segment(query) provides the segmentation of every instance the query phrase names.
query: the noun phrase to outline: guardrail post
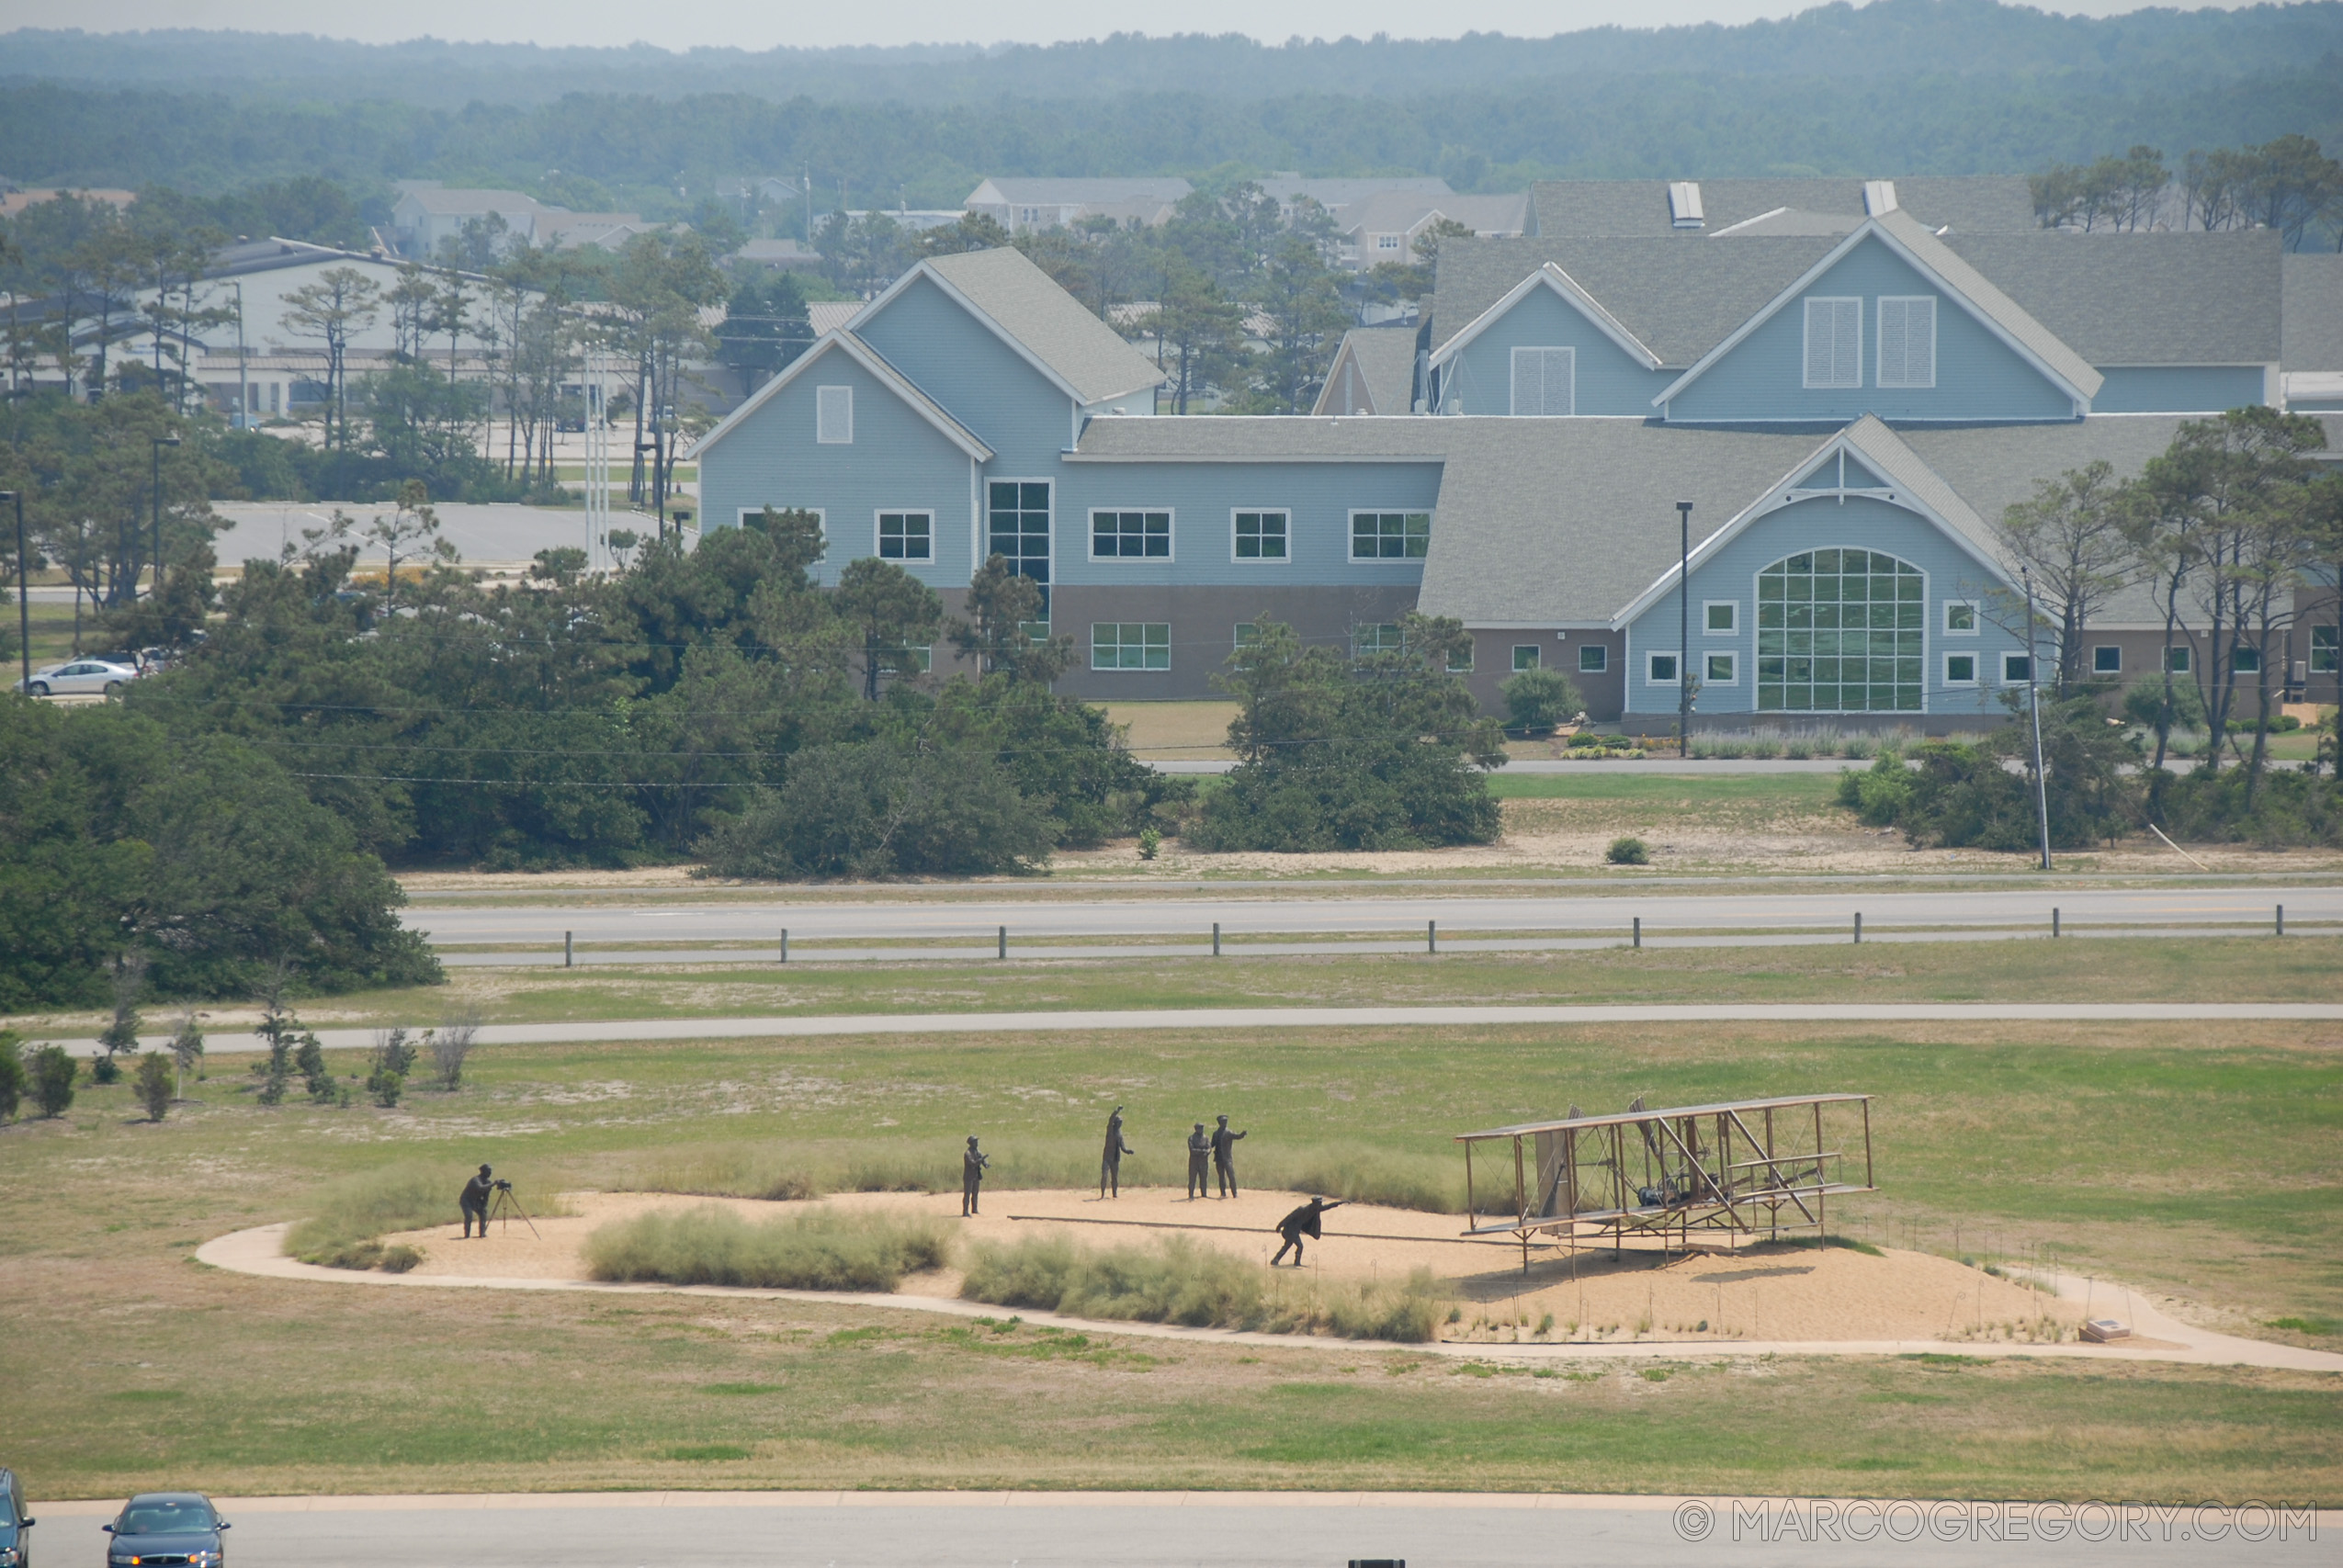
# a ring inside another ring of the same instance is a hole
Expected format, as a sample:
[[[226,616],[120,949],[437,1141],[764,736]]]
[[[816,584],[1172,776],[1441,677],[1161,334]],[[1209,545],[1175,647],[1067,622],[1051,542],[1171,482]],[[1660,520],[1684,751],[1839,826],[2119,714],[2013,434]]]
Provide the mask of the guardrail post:
[[[2052,935],[2054,940],[2061,936],[2061,911],[2056,906],[2052,908]]]
[[[1862,939],[1862,916],[1858,910],[1853,916],[1852,938],[1854,944],[1860,944]]]
[[[1216,958],[1221,956],[1221,927],[1219,922],[1214,922],[1212,928],[1212,953]]]
[[[573,931],[564,931],[564,967],[574,966]]]
[[[997,953],[1000,959],[1005,960],[1007,953],[1007,929],[1005,924],[998,927],[998,942]]]
[[[1639,951],[1642,945],[1640,915],[1633,917],[1633,946]]]
[[[2283,905],[2280,904],[2276,906],[2275,934],[2281,937],[2284,936],[2284,917]]]
[[[779,942],[779,963],[786,964],[788,960],[788,928],[781,928]]]
[[[1436,920],[1427,921],[1427,946],[1428,953],[1436,954],[1437,951],[1436,926]]]

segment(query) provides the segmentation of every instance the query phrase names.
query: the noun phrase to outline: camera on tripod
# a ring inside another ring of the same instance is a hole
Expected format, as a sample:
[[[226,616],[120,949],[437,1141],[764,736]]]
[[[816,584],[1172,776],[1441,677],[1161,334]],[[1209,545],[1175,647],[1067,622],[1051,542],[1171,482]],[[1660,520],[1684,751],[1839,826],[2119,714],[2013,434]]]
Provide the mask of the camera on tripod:
[[[513,1183],[507,1179],[494,1179],[491,1183],[492,1188],[498,1192],[508,1193],[513,1192]]]

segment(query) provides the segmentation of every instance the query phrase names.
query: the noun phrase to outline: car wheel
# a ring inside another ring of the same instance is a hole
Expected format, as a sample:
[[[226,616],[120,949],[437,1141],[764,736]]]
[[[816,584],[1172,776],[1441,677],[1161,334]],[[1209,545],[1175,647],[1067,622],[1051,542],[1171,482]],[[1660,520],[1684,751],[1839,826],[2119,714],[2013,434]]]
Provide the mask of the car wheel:
[[[30,683],[28,690],[30,694],[36,697],[48,697],[51,694],[50,688],[47,682],[36,681]]]
[[[122,682],[119,681],[107,682],[103,688],[103,694],[108,697],[113,697],[119,694],[122,688]]]

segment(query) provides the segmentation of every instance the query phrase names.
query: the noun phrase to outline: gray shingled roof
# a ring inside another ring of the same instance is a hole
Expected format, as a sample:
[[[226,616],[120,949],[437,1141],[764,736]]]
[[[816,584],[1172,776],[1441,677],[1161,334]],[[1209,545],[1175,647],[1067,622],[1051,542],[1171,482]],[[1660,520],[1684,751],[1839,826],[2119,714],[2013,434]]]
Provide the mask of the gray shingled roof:
[[[2087,234],[2038,230],[2024,234],[1945,235],[1939,242],[1988,277],[2015,302],[2095,366],[2270,363],[2281,356],[2282,242],[2274,231]]]
[[[1701,179],[1704,230],[1674,230],[1664,180],[1540,182],[1530,192],[1530,233],[1548,237],[1636,236],[1698,237],[1783,207],[1811,213],[1866,215],[1861,178]],[[1898,206],[1935,229],[1950,225],[1955,233],[2033,230],[2037,223],[2026,179],[2019,176],[1919,176],[1895,179]]]
[[[2283,322],[2282,331],[2282,363],[2288,371],[2343,372],[2343,254],[2292,254],[2282,257]]]
[[[1402,327],[1353,328],[1347,332],[1332,364],[1319,400],[1320,409],[1337,384],[1346,360],[1354,363],[1374,412],[1386,415],[1404,414],[1411,412],[1417,333],[1412,325]]]
[[[2099,391],[2104,380],[2088,360],[2008,296],[1996,283],[1943,243],[1928,227],[1899,209],[1880,215],[1874,221],[2001,329],[2088,398]]]
[[[1660,238],[1454,240],[1440,247],[1431,344],[1435,351],[1546,261],[1557,265],[1670,367],[1687,367],[1762,308],[1839,243],[1839,235],[1737,238],[1690,246]]]
[[[1456,428],[1474,422],[1417,416],[1387,417],[1262,416],[1198,415],[1093,419],[1088,423],[1070,461],[1249,462],[1292,461],[1440,460],[1456,441]]]
[[[1084,403],[1105,400],[1160,384],[1164,376],[1155,364],[1092,313],[1023,254],[1004,247],[933,258],[922,265],[959,293],[1070,387]]]

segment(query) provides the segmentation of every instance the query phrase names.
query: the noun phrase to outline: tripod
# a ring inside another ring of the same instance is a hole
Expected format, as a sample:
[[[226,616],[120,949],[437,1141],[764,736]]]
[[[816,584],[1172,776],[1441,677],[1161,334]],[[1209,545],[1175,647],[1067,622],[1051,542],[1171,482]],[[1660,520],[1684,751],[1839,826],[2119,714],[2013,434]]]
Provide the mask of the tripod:
[[[515,1213],[522,1218],[535,1238],[541,1239],[541,1233],[538,1232],[530,1217],[515,1195],[510,1182],[500,1181],[496,1186],[489,1212],[490,1219],[502,1219],[509,1231],[509,1220]]]

